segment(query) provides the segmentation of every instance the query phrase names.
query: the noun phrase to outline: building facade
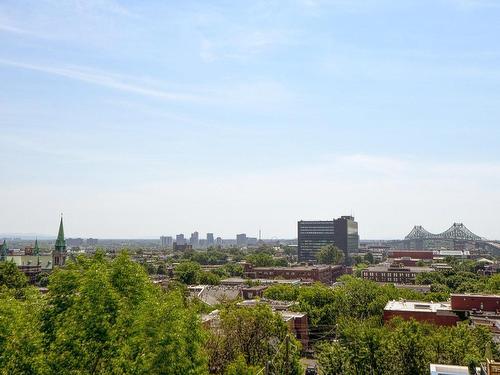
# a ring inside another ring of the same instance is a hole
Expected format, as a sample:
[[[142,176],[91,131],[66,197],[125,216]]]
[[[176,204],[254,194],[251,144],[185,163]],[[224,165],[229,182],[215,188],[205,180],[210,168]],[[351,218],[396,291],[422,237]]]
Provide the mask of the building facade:
[[[298,258],[299,262],[317,261],[316,255],[323,246],[334,244],[334,220],[330,221],[298,221]]]
[[[460,320],[457,314],[453,313],[450,302],[441,302],[437,303],[418,301],[396,301],[394,300],[389,302],[385,305],[383,318],[385,322],[397,317],[407,320],[414,319],[420,322],[424,322],[442,326],[455,326]]]
[[[359,242],[358,223],[355,221],[353,216],[342,216],[339,218],[334,220],[334,242],[336,246],[344,252],[345,258],[347,262],[351,253],[358,251],[359,246]]]
[[[243,234],[237,234],[236,239],[236,245],[240,247],[247,246],[247,238],[246,234],[242,233]]]
[[[485,312],[500,313],[500,295],[492,295],[470,294],[451,294],[451,305],[453,310],[458,311],[476,312],[477,311]]]
[[[323,265],[309,266],[287,267],[253,267],[249,264],[245,264],[244,271],[246,277],[254,279],[271,279],[278,278],[288,280],[296,280],[318,282],[329,284],[335,282],[338,278],[346,273],[346,267],[339,265]]]
[[[362,271],[362,278],[365,279],[377,282],[404,284],[414,284],[417,274],[423,272],[433,272],[435,269],[428,267],[407,267],[399,264],[387,265],[383,265],[370,266]]]

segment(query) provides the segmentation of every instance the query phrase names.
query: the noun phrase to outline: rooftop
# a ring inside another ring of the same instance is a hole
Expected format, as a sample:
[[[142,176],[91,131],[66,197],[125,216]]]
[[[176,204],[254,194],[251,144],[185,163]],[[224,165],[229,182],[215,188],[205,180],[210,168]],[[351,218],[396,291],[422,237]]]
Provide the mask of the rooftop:
[[[447,302],[441,302],[433,303],[435,302],[412,301],[405,301],[407,300],[400,301],[392,300],[387,303],[384,310],[391,311],[409,311],[428,312],[447,311],[451,311],[451,303]]]
[[[419,272],[433,272],[434,270],[433,268],[429,267],[419,267],[403,266],[399,268],[396,266],[385,264],[379,264],[381,265],[370,266],[364,270],[367,270],[365,271],[378,272],[389,272],[387,271],[399,272],[407,270],[418,273]]]
[[[430,374],[433,375],[469,375],[469,370],[467,366],[442,365],[440,364],[430,364]]]

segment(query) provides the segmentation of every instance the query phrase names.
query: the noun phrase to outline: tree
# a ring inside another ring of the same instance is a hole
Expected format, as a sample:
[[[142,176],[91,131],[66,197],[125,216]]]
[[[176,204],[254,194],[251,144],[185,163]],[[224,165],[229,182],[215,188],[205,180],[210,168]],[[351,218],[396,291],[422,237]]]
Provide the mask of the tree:
[[[176,266],[174,272],[177,279],[183,283],[189,285],[197,284],[199,281],[201,271],[201,267],[198,263],[187,261],[185,261]]]
[[[6,262],[0,262],[0,286],[4,285],[8,288],[19,289],[23,288],[27,286],[27,279],[25,275],[19,270],[16,264],[12,261],[8,261]]]
[[[374,258],[373,254],[369,252],[364,255],[364,261],[370,264],[373,264],[374,262]]]
[[[269,254],[265,252],[261,252],[253,254],[247,256],[245,259],[255,267],[266,267],[273,266],[274,262],[273,257]]]
[[[259,367],[253,366],[249,366],[246,362],[244,356],[240,354],[234,361],[229,364],[225,372],[225,375],[255,375],[259,373]]]
[[[330,244],[322,247],[319,251],[316,256],[317,259],[320,264],[341,264],[344,258],[343,252],[335,246]]]
[[[183,295],[177,290],[167,292],[151,283],[143,267],[132,261],[125,253],[110,261],[101,254],[96,254],[92,259],[79,258],[65,268],[58,269],[51,275],[46,306],[43,310],[42,329],[45,352],[50,373],[66,374],[129,373],[133,374],[148,373],[199,375],[207,373],[206,358],[203,350],[204,335],[194,309],[186,307]]]
[[[255,307],[242,308],[234,306],[229,306],[220,311],[220,324],[217,330],[212,332],[207,344],[207,348],[209,355],[209,367],[212,373],[224,373],[230,363],[237,361],[241,355],[248,366],[254,366],[262,368],[270,360],[272,373],[283,374],[285,365],[289,366],[290,375],[300,374],[299,353],[300,344],[294,337],[290,338],[288,362],[285,357],[286,353],[285,343],[289,334],[287,326],[279,315],[273,312],[269,306],[263,304],[259,304]]]

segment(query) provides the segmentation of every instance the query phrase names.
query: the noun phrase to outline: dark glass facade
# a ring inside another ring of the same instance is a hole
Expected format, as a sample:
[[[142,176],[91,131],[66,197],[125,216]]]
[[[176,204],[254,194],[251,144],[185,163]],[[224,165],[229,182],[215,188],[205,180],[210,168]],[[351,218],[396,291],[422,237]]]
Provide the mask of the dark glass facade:
[[[299,262],[316,261],[316,255],[320,248],[329,244],[334,244],[334,220],[330,221],[298,221],[298,258]]]
[[[350,216],[342,216],[341,218],[334,220],[334,229],[335,227],[334,241],[335,245],[344,252],[345,258],[347,262],[349,255],[353,252],[357,252],[359,245],[358,223],[354,219],[354,217]]]

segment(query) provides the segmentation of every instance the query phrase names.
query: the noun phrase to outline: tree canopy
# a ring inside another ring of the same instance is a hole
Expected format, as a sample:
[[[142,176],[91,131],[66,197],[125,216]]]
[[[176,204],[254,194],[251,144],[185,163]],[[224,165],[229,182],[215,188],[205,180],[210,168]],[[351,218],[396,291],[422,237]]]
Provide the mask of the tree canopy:
[[[344,254],[342,250],[331,244],[322,247],[319,251],[316,256],[317,259],[320,264],[330,264],[332,265],[337,264],[341,264],[344,258]]]

